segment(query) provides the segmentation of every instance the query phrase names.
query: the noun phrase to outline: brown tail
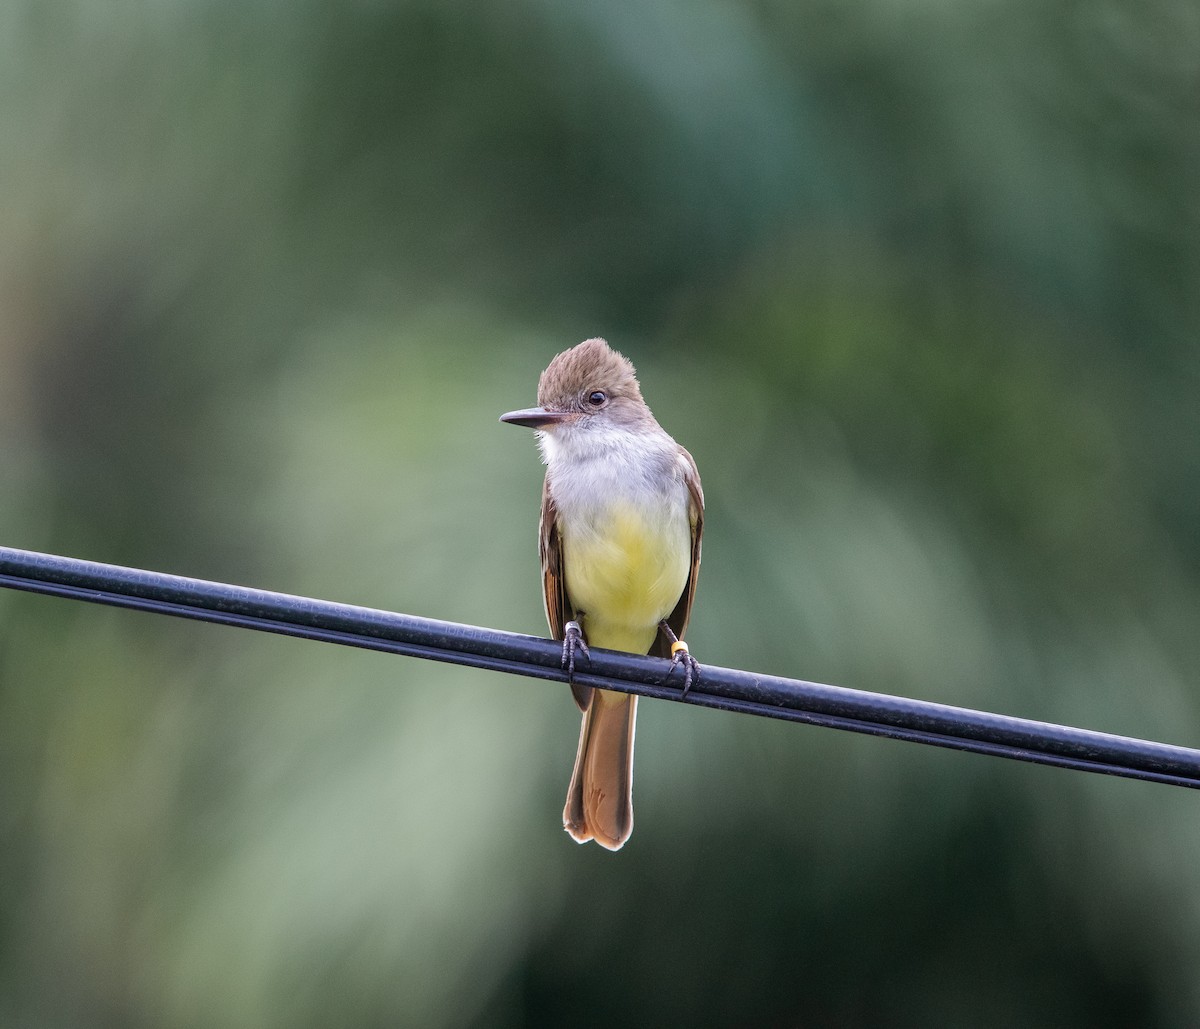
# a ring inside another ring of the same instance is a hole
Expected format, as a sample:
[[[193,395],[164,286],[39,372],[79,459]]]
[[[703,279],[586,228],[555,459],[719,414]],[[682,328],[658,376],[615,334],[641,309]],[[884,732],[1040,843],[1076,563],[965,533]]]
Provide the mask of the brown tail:
[[[577,755],[564,810],[564,829],[579,843],[593,839],[606,849],[617,850],[628,840],[633,828],[632,790],[633,758],[637,696],[609,691],[595,690],[583,719]]]

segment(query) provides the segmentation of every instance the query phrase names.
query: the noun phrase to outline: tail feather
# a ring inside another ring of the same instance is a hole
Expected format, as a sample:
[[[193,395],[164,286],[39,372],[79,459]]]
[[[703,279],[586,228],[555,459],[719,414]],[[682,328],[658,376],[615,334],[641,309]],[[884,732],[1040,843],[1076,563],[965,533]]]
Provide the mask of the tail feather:
[[[608,850],[617,850],[628,840],[633,828],[632,790],[633,758],[637,696],[596,689],[583,716],[578,750],[563,816],[565,829],[576,841],[582,843],[592,839]]]

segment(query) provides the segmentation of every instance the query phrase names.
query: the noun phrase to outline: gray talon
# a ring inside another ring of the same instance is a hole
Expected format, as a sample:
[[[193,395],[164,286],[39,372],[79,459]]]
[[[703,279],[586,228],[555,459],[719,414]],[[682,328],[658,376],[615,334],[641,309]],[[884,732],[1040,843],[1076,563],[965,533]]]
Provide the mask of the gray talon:
[[[568,681],[572,680],[574,676],[576,652],[581,652],[590,662],[590,652],[578,622],[572,620],[567,622],[564,632],[563,650],[561,663],[568,673]]]

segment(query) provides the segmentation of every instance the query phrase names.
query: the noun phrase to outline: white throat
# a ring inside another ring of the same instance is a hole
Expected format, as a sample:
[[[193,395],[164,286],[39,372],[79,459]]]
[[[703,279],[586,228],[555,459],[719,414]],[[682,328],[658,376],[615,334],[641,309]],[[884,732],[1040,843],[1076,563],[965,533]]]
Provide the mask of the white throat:
[[[555,430],[538,432],[538,443],[548,471],[551,493],[562,517],[569,522],[620,503],[644,509],[667,508],[673,511],[687,511],[687,490],[683,480],[684,469],[680,449],[673,439],[656,424],[646,429],[616,425],[596,419],[585,425],[565,425]]]

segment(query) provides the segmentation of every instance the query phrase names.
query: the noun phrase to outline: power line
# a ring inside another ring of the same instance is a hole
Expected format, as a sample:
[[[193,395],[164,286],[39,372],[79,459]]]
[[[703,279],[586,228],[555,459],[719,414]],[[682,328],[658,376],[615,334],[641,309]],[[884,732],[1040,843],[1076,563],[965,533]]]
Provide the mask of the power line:
[[[0,586],[33,592],[564,682],[560,644],[542,638],[173,575],[0,547]],[[702,664],[701,676],[686,699],[688,704],[805,723],[1030,762],[1200,789],[1200,750],[858,690]],[[592,649],[590,661],[574,677],[582,684],[680,702],[680,679],[665,679],[670,666],[667,660]]]

